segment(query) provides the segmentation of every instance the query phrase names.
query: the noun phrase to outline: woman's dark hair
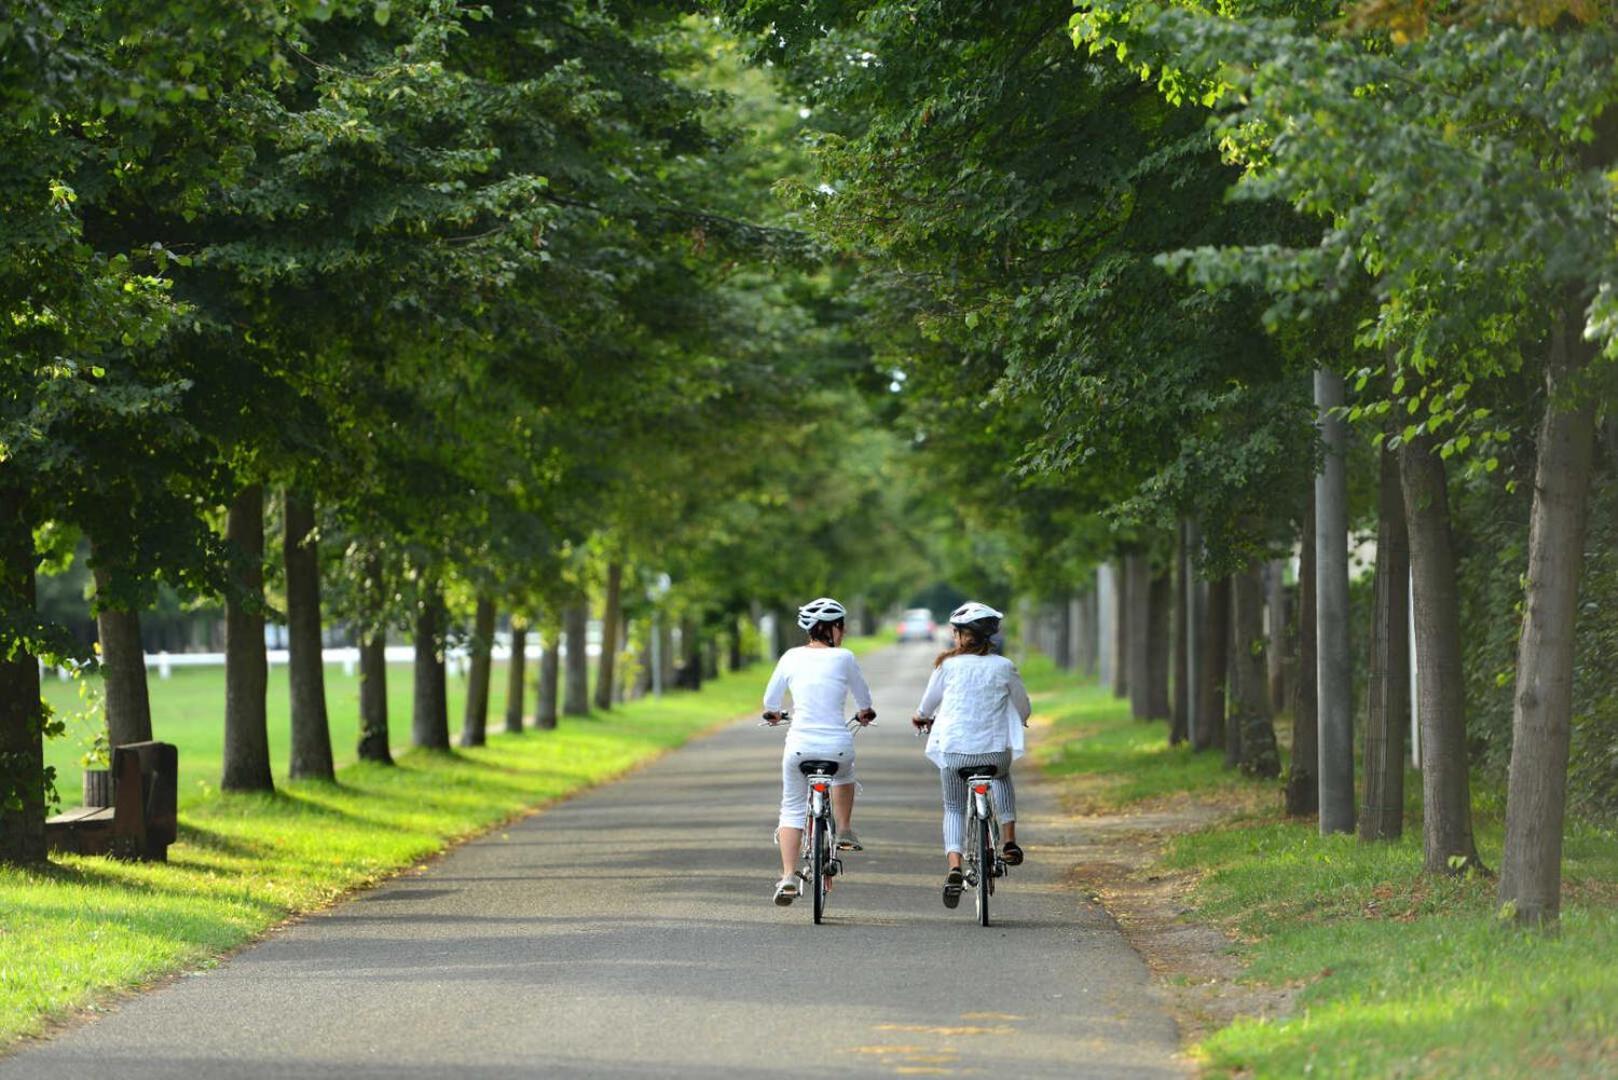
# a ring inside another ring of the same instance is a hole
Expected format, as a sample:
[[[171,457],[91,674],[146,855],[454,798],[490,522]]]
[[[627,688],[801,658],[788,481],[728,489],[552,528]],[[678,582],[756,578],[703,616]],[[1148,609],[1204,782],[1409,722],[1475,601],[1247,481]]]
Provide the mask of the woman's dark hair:
[[[834,645],[834,639],[833,632],[834,628],[843,628],[845,624],[845,619],[836,619],[838,620],[817,622],[807,630],[809,640],[822,642],[827,645]]]
[[[934,667],[939,667],[947,660],[955,656],[964,655],[974,655],[985,656],[993,654],[993,646],[991,636],[971,626],[953,628],[958,635],[964,635],[968,640],[963,643],[958,637],[954,645],[939,654],[935,660]]]

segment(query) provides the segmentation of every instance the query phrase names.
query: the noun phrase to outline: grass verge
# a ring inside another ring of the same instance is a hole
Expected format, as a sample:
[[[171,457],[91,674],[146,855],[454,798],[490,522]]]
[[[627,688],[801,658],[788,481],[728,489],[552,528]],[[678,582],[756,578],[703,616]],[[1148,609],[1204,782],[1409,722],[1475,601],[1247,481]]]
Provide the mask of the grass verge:
[[[1297,990],[1292,1015],[1272,1020],[1241,1018],[1209,1035],[1194,1051],[1210,1075],[1253,1077],[1561,1077],[1611,1075],[1618,1048],[1618,836],[1588,823],[1570,823],[1565,841],[1563,923],[1559,935],[1547,937],[1506,928],[1495,917],[1494,882],[1482,876],[1443,880],[1421,874],[1420,807],[1413,801],[1402,841],[1363,845],[1351,836],[1320,837],[1313,821],[1290,821],[1281,814],[1279,790],[1221,769],[1216,752],[1200,754],[1167,747],[1165,725],[1132,721],[1124,703],[1056,672],[1040,657],[1026,666],[1037,709],[1052,724],[1036,757],[1046,772],[1083,788],[1078,803],[1085,812],[1116,810],[1185,796],[1222,802],[1231,809],[1223,821],[1172,838],[1154,872],[1179,871],[1192,877],[1191,918],[1232,933],[1247,981]],[[1499,794],[1480,788],[1474,811],[1479,847],[1487,864],[1497,866],[1503,833]],[[1410,775],[1406,790],[1419,799],[1419,777]]]
[[[127,864],[101,858],[62,856],[41,872],[0,868],[0,1048],[101,997],[213,959],[291,916],[317,909],[522,812],[612,777],[723,721],[757,708],[768,669],[762,665],[708,682],[701,691],[632,702],[607,714],[565,719],[557,731],[491,735],[487,747],[448,753],[406,752],[394,769],[355,762],[340,768],[337,783],[287,782],[272,796],[190,790],[182,802],[180,837],[167,864]],[[161,684],[154,684],[154,713],[162,717]],[[874,639],[849,643],[862,650],[882,643]]]

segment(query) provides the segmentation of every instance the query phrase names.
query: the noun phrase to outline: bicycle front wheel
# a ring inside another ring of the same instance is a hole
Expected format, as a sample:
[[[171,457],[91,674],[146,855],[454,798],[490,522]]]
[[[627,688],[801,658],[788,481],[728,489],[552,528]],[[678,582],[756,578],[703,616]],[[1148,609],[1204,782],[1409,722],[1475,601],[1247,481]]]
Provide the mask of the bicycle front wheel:
[[[815,924],[821,924],[823,920],[827,884],[825,874],[826,862],[828,855],[828,837],[825,819],[816,817],[812,822],[812,838],[810,854],[812,871],[810,884],[813,901],[813,919]]]
[[[992,834],[987,820],[980,817],[974,819],[971,842],[977,863],[976,888],[977,915],[980,926],[990,926],[989,906],[995,862]]]

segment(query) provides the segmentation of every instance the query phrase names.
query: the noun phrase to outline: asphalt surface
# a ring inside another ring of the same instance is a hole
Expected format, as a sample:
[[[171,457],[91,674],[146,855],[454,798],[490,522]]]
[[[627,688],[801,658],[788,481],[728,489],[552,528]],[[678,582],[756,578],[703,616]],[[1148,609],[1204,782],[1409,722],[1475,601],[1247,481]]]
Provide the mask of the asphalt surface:
[[[783,910],[769,899],[779,868],[770,841],[779,790],[779,734],[745,721],[665,757],[639,772],[468,844],[432,866],[288,928],[217,967],[132,999],[96,1021],[0,1060],[0,1080],[63,1076],[368,1078],[667,1077],[849,1076],[1180,1077],[1174,1024],[1151,995],[1146,968],[1105,913],[1063,884],[1067,835],[1047,793],[1022,769],[1020,837],[1029,856],[996,893],[992,928],[977,926],[970,894],[954,912],[942,908],[938,777],[906,723],[925,683],[931,646],[889,647],[863,660],[881,718],[856,741],[862,792],[854,819],[867,851],[848,855],[824,925],[813,926],[807,899]]]

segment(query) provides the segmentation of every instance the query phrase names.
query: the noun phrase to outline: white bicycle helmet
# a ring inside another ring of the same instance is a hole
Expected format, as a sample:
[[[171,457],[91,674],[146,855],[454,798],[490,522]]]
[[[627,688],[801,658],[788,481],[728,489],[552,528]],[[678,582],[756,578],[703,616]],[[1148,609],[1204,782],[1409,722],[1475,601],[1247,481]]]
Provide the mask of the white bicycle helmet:
[[[952,626],[974,629],[986,635],[991,635],[998,631],[1003,614],[987,605],[973,601],[968,601],[953,611],[948,619]]]
[[[823,597],[811,601],[799,608],[797,622],[800,628],[807,631],[819,623],[840,621],[846,617],[846,610],[837,600],[827,597]]]

